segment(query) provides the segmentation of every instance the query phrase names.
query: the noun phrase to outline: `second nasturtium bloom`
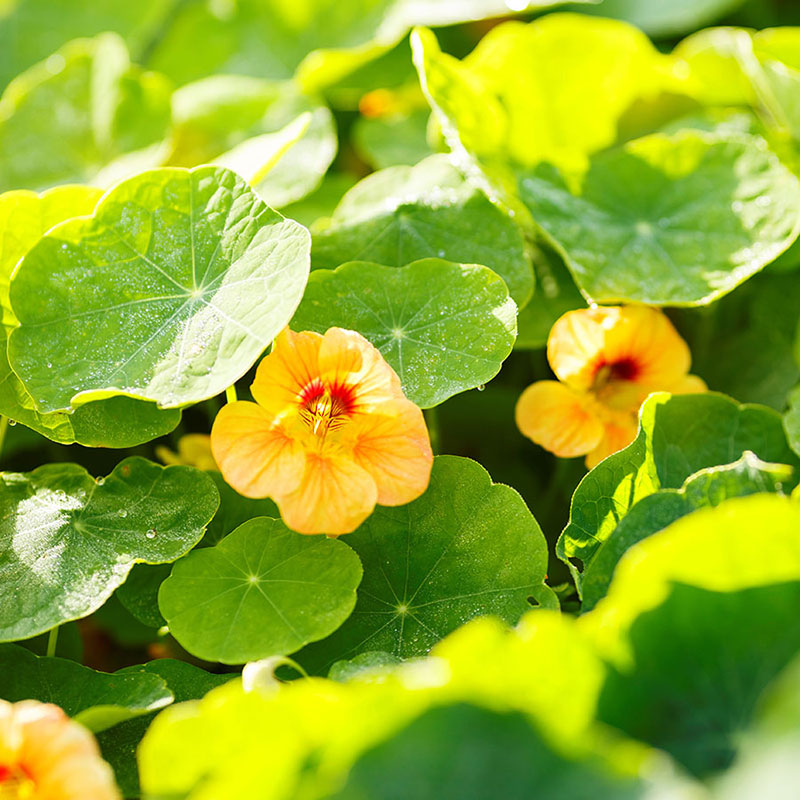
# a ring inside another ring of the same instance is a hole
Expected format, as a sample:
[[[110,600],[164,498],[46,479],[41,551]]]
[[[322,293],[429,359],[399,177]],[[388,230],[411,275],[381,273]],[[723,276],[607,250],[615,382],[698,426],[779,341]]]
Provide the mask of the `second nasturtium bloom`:
[[[668,318],[659,310],[645,306],[622,307],[599,307],[570,311],[558,319],[551,330],[547,345],[548,362],[559,381],[540,381],[528,387],[519,399],[516,409],[517,426],[525,436],[560,457],[586,456],[587,467],[591,468],[604,458],[628,445],[636,437],[639,408],[651,392],[664,391],[679,394],[706,391],[706,386],[700,378],[688,374],[691,360],[689,349]]]
[[[390,506],[406,504],[426,491],[433,460],[427,428],[421,410],[404,396],[398,376],[375,347],[357,332],[331,327],[324,336],[313,332],[294,333],[287,328],[276,339],[271,353],[261,361],[251,388],[255,402],[234,402],[223,407],[212,426],[211,441],[213,454],[226,481],[241,494],[253,498],[272,497],[288,526],[303,534],[343,534],[353,531],[378,504]]]
[[[115,784],[112,769],[101,757],[99,749],[92,735],[78,723],[73,721],[57,706],[30,700],[12,703],[0,699],[0,800],[119,800],[120,796]]]

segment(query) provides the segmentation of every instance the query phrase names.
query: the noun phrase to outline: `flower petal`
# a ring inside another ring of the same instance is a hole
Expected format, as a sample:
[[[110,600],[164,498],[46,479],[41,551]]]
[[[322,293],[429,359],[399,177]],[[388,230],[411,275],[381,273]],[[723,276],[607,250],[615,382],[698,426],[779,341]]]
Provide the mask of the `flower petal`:
[[[578,390],[585,390],[590,387],[598,368],[603,364],[604,324],[609,324],[616,316],[618,309],[606,308],[580,309],[565,313],[554,324],[549,334],[547,346],[547,357],[552,370],[561,381]]]
[[[353,423],[353,440],[347,443],[352,449],[352,456],[356,463],[371,475],[377,486],[377,502],[383,505],[393,506],[408,503],[422,494],[428,486],[433,459],[428,432],[422,412],[409,401],[396,404],[396,413],[361,417]]]
[[[399,377],[385,360],[382,355],[367,339],[357,332],[338,328],[330,328],[325,334],[319,352],[319,363],[320,377],[324,384],[347,385],[355,389],[356,413],[371,413],[376,407],[396,399],[405,399]]]
[[[251,391],[256,402],[276,418],[297,407],[300,393],[306,386],[319,376],[319,353],[323,338],[320,334],[308,331],[296,333],[286,327],[275,339],[271,352],[263,358],[258,367]]]
[[[709,390],[704,380],[695,375],[690,374],[684,376],[675,383],[665,388],[665,391],[669,391],[673,394],[683,394],[704,393]]]
[[[247,402],[236,402],[224,406],[216,417],[211,434],[211,444],[213,455],[227,483],[243,495],[254,498],[272,496],[293,491],[299,483],[303,475],[305,459],[302,447],[276,420],[274,416],[255,403]]]
[[[638,429],[638,424],[632,414],[629,418],[621,415],[610,421],[606,421],[604,435],[599,443],[586,457],[586,466],[590,469],[597,465],[600,461],[626,447],[635,439]]]
[[[635,368],[635,373],[631,380],[653,391],[666,390],[689,372],[691,355],[687,345],[664,313],[658,309],[634,305],[620,308],[614,322],[606,327],[602,351],[605,363],[610,364],[629,361]]]
[[[586,454],[598,445],[604,434],[603,424],[592,409],[589,398],[563,384],[553,381],[540,381],[528,387],[519,399],[516,408],[516,423],[522,434],[559,457],[572,457]]]
[[[372,511],[377,501],[377,487],[373,478],[350,458],[340,453],[320,453],[307,454],[304,472],[297,488],[292,492],[274,497],[285,523],[297,533],[338,535],[353,532]]]

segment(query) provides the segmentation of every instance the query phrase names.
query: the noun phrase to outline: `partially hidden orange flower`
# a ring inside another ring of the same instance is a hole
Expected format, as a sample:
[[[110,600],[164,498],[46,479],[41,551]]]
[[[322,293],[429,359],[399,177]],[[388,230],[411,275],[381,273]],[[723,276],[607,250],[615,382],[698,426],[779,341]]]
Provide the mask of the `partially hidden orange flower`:
[[[100,756],[99,748],[91,734],[78,723],[73,721],[57,706],[30,700],[14,703],[0,700],[0,800],[119,800],[120,796],[115,783],[112,769]]]
[[[552,326],[547,345],[548,362],[559,381],[538,381],[524,391],[516,406],[516,425],[525,436],[560,457],[586,456],[586,465],[591,468],[604,458],[628,445],[636,437],[639,408],[651,392],[693,393],[706,391],[706,385],[699,377],[688,374],[691,358],[689,348],[662,311],[646,306],[621,307],[598,307],[567,312]]]
[[[233,402],[219,412],[211,432],[212,453],[226,481],[241,494],[254,498],[271,496],[288,526],[300,533],[337,535],[352,532],[378,504],[390,506],[406,504],[424,492],[428,485],[433,458],[427,429],[421,410],[404,396],[399,378],[377,349],[357,332],[332,327],[323,335],[311,332],[294,333],[287,328],[276,339],[271,353],[261,361],[251,388],[255,402]]]

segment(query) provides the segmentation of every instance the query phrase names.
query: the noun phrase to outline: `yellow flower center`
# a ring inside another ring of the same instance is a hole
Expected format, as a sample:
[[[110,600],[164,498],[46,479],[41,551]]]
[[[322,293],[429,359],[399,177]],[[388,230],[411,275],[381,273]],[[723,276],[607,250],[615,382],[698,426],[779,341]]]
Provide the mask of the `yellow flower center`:
[[[352,388],[345,386],[325,386],[317,379],[306,387],[301,394],[301,400],[300,417],[310,430],[314,436],[324,439],[328,432],[342,427],[349,419],[354,404]]]
[[[0,765],[0,800],[32,800],[35,796],[36,787],[33,781],[21,767]]]

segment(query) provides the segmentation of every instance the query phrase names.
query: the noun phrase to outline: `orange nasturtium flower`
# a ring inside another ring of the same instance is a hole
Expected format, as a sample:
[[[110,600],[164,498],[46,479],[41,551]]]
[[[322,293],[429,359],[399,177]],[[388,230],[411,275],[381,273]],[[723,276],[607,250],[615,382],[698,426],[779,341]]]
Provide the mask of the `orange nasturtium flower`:
[[[377,503],[389,506],[406,504],[424,492],[428,485],[433,458],[427,429],[421,410],[404,396],[398,376],[374,346],[356,332],[334,327],[323,335],[311,332],[294,333],[287,328],[276,339],[271,353],[261,361],[251,388],[255,402],[232,402],[221,409],[210,433],[213,454],[226,481],[241,494],[255,498],[271,496],[288,526],[301,533],[345,534],[352,531],[371,513]]]
[[[120,800],[111,768],[101,757],[98,746],[90,733],[78,723],[73,721],[57,706],[30,700],[12,703],[0,699],[0,800]]]
[[[516,409],[517,426],[525,436],[560,457],[585,456],[589,469],[607,456],[627,446],[636,437],[639,409],[650,392],[665,391],[677,394],[703,392],[707,389],[701,378],[688,374],[691,360],[689,349],[668,318],[659,310],[645,306],[599,307],[570,311],[557,320],[550,332],[547,345],[548,362],[560,381],[540,381],[528,387],[519,399]]]

